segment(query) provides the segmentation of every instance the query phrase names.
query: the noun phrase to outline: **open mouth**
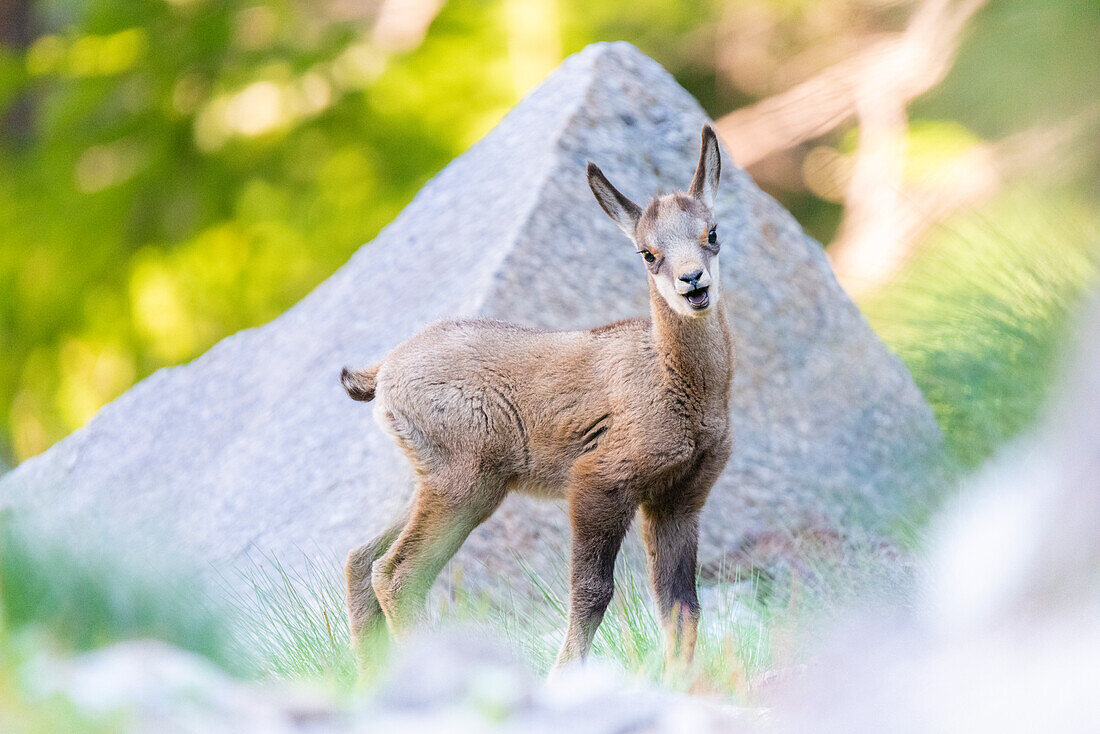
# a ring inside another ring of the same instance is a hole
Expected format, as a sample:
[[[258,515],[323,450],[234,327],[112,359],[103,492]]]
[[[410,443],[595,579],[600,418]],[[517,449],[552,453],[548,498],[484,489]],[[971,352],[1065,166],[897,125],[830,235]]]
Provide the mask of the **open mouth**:
[[[683,295],[693,310],[705,310],[709,305],[709,287],[703,287],[688,292]]]

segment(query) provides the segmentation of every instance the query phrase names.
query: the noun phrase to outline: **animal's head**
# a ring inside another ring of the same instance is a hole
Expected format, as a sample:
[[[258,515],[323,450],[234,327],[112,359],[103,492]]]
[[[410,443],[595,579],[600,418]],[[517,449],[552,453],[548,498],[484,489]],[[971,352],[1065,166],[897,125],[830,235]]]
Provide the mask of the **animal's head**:
[[[686,316],[698,316],[716,307],[720,296],[719,243],[713,209],[720,176],[721,161],[717,138],[710,125],[704,125],[700,158],[688,193],[679,192],[652,199],[644,211],[614,187],[596,165],[590,162],[587,169],[588,182],[601,207],[635,244],[659,293],[674,312]]]

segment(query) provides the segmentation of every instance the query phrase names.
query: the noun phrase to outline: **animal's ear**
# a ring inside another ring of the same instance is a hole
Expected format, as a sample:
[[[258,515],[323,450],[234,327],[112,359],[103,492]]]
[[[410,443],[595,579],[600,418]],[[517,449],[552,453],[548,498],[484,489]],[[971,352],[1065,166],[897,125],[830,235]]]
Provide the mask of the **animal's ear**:
[[[704,125],[702,129],[702,140],[700,158],[690,189],[690,194],[709,208],[713,208],[721,173],[721,159],[717,137],[710,125]]]
[[[589,162],[587,166],[587,177],[589,185],[597,201],[610,218],[633,240],[635,227],[642,214],[641,209],[632,201],[616,189],[608,180],[601,170],[593,163]]]

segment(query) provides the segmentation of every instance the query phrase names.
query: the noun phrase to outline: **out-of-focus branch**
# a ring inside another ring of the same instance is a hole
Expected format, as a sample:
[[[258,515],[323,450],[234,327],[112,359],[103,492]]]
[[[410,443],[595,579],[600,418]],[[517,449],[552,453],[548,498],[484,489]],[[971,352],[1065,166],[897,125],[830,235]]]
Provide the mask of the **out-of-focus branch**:
[[[876,282],[893,270],[895,261],[909,246],[900,238],[897,223],[904,205],[901,201],[905,163],[905,144],[907,129],[905,103],[894,89],[883,89],[882,78],[872,74],[858,89],[856,102],[860,138],[845,196],[845,210],[837,235],[829,249],[834,269],[849,293],[854,296],[853,284]]]
[[[1047,177],[1057,178],[1060,174],[1054,162],[1071,159],[1071,151],[1090,133],[1094,134],[1100,108],[1095,108],[1080,116],[1058,125],[1036,127],[1014,134],[994,143],[977,145],[943,165],[935,174],[918,185],[904,188],[896,170],[887,175],[861,173],[861,166],[883,165],[879,162],[858,160],[865,155],[874,159],[876,144],[869,141],[870,149],[866,154],[862,142],[847,185],[845,219],[828,252],[838,279],[850,295],[857,297],[880,287],[897,274],[912,255],[914,247],[930,229],[960,209],[977,206],[991,198],[1007,180],[1022,173],[1042,170]],[[861,117],[861,137],[875,129],[875,123]],[[875,185],[892,188],[890,195],[863,189]],[[888,213],[875,211],[885,200]]]
[[[370,40],[385,52],[400,52],[415,49],[422,43],[432,23],[445,5],[446,0],[328,0],[325,6],[329,15],[335,19],[355,22],[369,28]]]
[[[948,209],[987,198],[1000,183],[996,168],[988,162],[994,151],[982,148],[945,167],[946,184],[906,191],[904,177],[907,106],[942,80],[952,66],[967,23],[987,0],[925,0],[916,9],[903,32],[871,41],[864,49],[790,89],[725,116],[716,125],[735,161],[746,167],[761,166],[755,173],[777,172],[789,179],[799,167],[797,147],[823,136],[856,119],[860,133],[854,157],[846,165],[842,185],[845,212],[836,237],[829,250],[839,280],[854,297],[882,284],[896,273],[925,229],[946,214]]]
[[[414,49],[422,43],[430,26],[445,4],[445,0],[382,0],[371,33],[372,40],[385,50],[402,51]]]
[[[856,116],[860,89],[871,77],[879,80],[876,84],[904,105],[939,83],[951,67],[967,22],[987,0],[926,0],[915,12],[904,32],[871,43],[863,50],[784,92],[728,114],[716,122],[716,128],[737,164],[749,167],[773,154],[825,135]]]

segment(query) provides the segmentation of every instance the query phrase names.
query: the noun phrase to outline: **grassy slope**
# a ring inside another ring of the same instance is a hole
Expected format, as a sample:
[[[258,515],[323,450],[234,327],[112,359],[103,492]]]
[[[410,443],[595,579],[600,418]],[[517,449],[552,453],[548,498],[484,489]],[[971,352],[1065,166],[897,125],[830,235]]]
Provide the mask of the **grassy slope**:
[[[937,416],[955,459],[965,468],[973,468],[1031,421],[1043,400],[1071,316],[1083,290],[1096,275],[1100,220],[1087,204],[1069,195],[1039,195],[1022,189],[1003,196],[985,210],[956,217],[933,234],[922,253],[896,281],[862,306],[876,332],[902,357]]]
[[[907,364],[945,431],[955,472],[965,472],[987,459],[997,447],[1027,426],[1040,407],[1077,301],[1098,270],[1095,255],[1100,236],[1097,215],[1070,194],[1040,196],[1021,189],[1006,195],[984,210],[957,217],[937,232],[900,278],[863,306],[873,327]],[[820,560],[809,563],[811,578],[792,575],[762,589],[758,579],[748,579],[731,588],[703,589],[713,610],[700,635],[698,665],[691,678],[664,679],[669,685],[744,699],[769,672],[797,663],[801,642],[812,627],[855,596],[891,595],[893,579],[878,578],[876,568],[839,567]],[[350,669],[342,622],[342,588],[329,584],[325,570],[317,567],[304,584],[315,591],[303,596],[280,572],[254,575],[261,602],[250,606],[246,616],[257,624],[253,633],[274,675],[325,677],[346,683]],[[595,654],[650,679],[663,679],[660,634],[644,575],[622,566],[617,575],[617,592],[595,642]],[[550,591],[561,586],[534,579],[545,590],[546,602],[538,614],[493,610],[461,596],[435,612],[435,618],[473,620],[490,626],[525,654],[534,669],[544,672],[551,664],[564,627],[566,601]],[[933,511],[939,497],[933,497],[909,519],[918,524]]]
[[[91,719],[59,695],[43,699],[31,690],[40,682],[42,659],[92,649],[122,639],[148,637],[160,639],[205,656],[232,673],[247,674],[253,669],[242,660],[238,646],[225,621],[227,608],[177,569],[124,567],[112,560],[107,548],[96,549],[69,535],[62,537],[31,529],[0,512],[0,732],[116,731],[122,720],[114,716]]]
[[[906,362],[945,430],[955,465],[961,472],[978,464],[1030,422],[1041,403],[1075,302],[1096,271],[1095,246],[1100,240],[1096,214],[1067,197],[1051,198],[1017,191],[982,212],[959,217],[940,230],[900,279],[863,306],[874,328]],[[80,718],[64,701],[28,708],[21,692],[18,672],[42,647],[75,652],[129,637],[153,636],[196,651],[240,675],[321,681],[335,691],[350,691],[355,677],[343,616],[343,592],[336,558],[312,566],[304,576],[292,577],[275,561],[266,572],[260,564],[242,571],[256,592],[249,597],[209,594],[183,580],[165,584],[165,574],[119,568],[105,557],[74,548],[70,539],[52,543],[23,535],[0,516],[0,729],[48,730]],[[798,663],[800,642],[813,624],[854,593],[865,596],[870,572],[819,564],[808,579],[795,575],[762,585],[760,578],[702,590],[711,610],[700,636],[698,664],[690,677],[662,674],[659,631],[643,574],[626,568],[618,574],[618,591],[595,643],[595,653],[643,676],[677,687],[744,700],[768,672]],[[460,595],[433,612],[438,619],[471,621],[491,627],[523,653],[536,671],[548,669],[564,628],[565,601],[549,591],[556,585],[542,582],[547,602],[538,615],[496,610]],[[916,514],[931,512],[936,497]]]

